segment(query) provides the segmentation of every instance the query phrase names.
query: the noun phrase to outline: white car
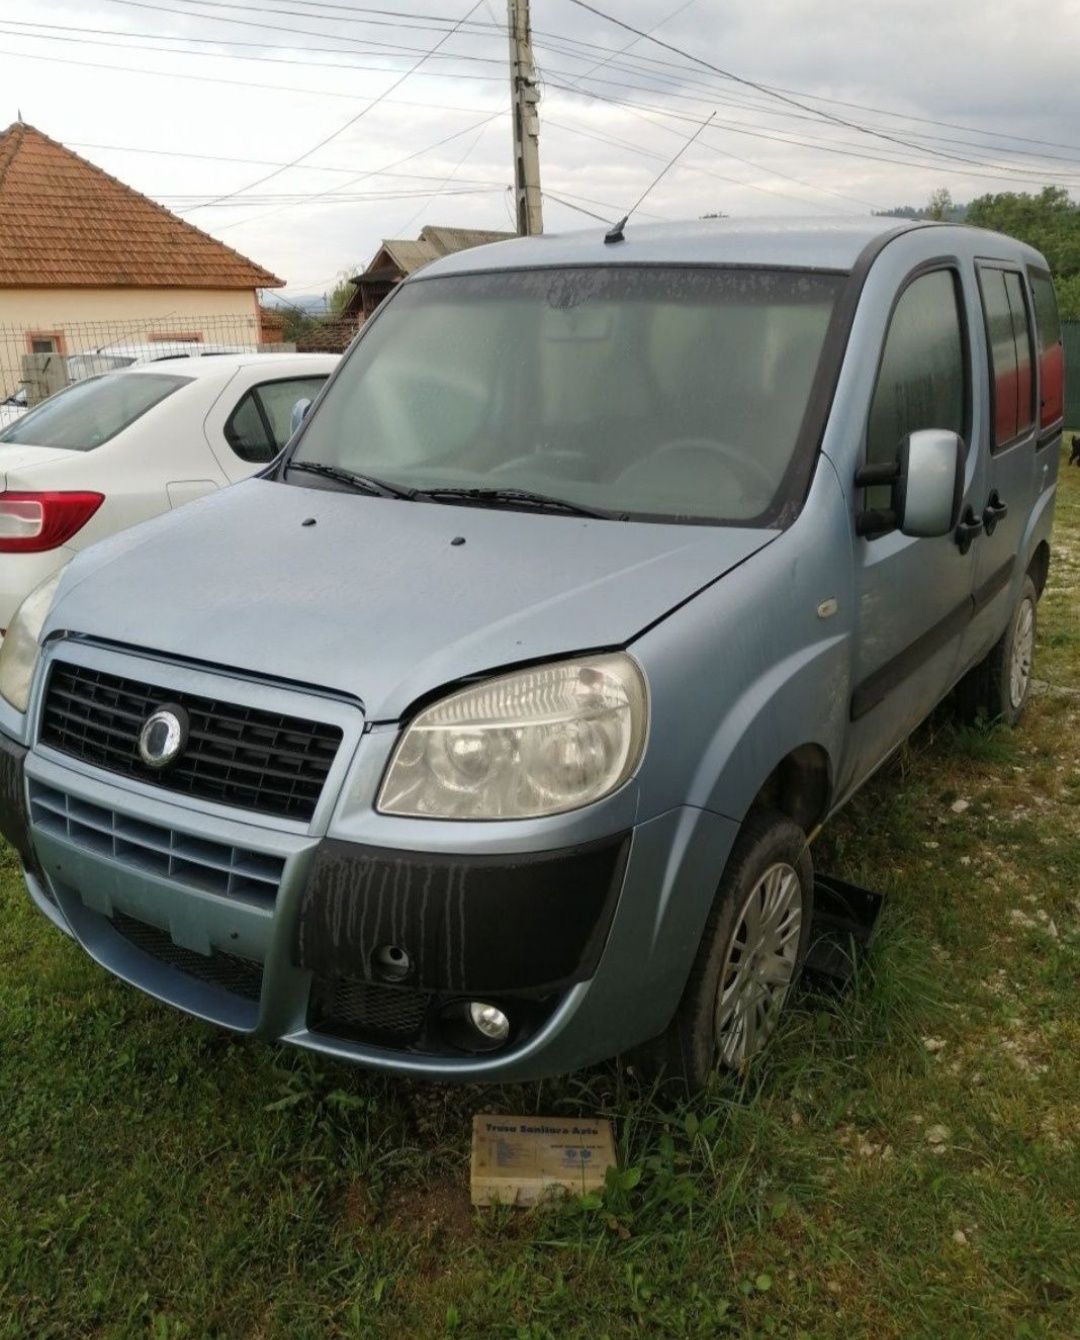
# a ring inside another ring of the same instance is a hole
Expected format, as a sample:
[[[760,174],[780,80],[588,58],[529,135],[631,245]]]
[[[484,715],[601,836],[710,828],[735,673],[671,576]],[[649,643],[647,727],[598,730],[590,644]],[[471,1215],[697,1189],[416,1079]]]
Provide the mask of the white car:
[[[25,388],[21,388],[0,401],[0,430],[24,415],[27,411],[27,394]]]
[[[171,360],[137,366],[80,381],[53,396],[0,430],[0,638],[23,597],[84,548],[104,537],[250,475],[277,455],[291,434],[296,404],[313,399],[340,359],[336,354],[244,354]]]
[[[66,356],[64,360],[69,382],[76,382],[92,376],[133,366],[157,362],[204,357],[216,357],[257,352],[253,346],[219,344],[174,340],[160,340],[148,342],[122,341]]]
[[[175,340],[144,342],[120,342],[62,357],[69,385],[100,374],[143,364],[191,358],[251,353],[256,351],[253,346],[210,344]],[[0,431],[29,410],[27,390],[23,385],[0,402]]]

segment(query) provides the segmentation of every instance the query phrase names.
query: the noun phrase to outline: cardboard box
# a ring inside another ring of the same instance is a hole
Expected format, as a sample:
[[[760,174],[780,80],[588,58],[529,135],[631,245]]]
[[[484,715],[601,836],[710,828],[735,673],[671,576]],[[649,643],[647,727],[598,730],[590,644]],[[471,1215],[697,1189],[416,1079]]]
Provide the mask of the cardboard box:
[[[617,1164],[612,1123],[600,1119],[510,1116],[479,1114],[473,1118],[471,1194],[473,1205],[509,1204],[532,1205],[550,1195],[565,1192],[579,1195],[603,1186],[607,1168]]]

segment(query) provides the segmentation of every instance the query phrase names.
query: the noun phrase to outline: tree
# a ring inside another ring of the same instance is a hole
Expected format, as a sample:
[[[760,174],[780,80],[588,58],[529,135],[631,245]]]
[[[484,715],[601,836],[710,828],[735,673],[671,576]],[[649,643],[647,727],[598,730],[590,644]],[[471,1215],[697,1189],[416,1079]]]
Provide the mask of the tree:
[[[332,318],[340,317],[355,292],[355,287],[349,277],[358,273],[358,269],[354,267],[340,272],[335,286],[327,296],[326,302],[328,315]]]
[[[946,222],[952,219],[956,208],[948,188],[938,188],[931,193],[925,212],[925,216],[928,220]]]
[[[301,308],[296,306],[289,306],[279,309],[284,322],[283,333],[283,339],[288,343],[294,343],[303,336],[315,328],[318,323],[315,319]]]
[[[1066,190],[1058,186],[1048,186],[1036,195],[1008,192],[983,196],[974,200],[968,208],[967,222],[1008,234],[1035,247],[1044,254],[1056,278],[1067,279],[1080,274],[1080,207],[1073,204]]]

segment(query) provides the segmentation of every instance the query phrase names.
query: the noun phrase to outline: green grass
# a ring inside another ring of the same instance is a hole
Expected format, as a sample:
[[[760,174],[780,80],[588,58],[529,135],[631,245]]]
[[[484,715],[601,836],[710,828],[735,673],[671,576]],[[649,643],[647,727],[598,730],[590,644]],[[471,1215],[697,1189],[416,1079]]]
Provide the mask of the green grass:
[[[742,1089],[723,1083],[690,1105],[641,1089],[617,1064],[555,1082],[496,1090],[397,1082],[229,1036],[172,1012],[110,979],[29,907],[11,855],[0,857],[0,1337],[499,1337],[539,1340],[600,1336],[1059,1337],[1080,1335],[1080,627],[1080,471],[1063,470],[1054,568],[1043,604],[1038,673],[1047,681],[1017,734],[930,723],[828,830],[814,850],[820,867],[889,892],[882,936],[851,993],[840,999],[803,999]],[[467,1185],[469,1119],[480,1110],[607,1114],[615,1119],[624,1170],[603,1196],[538,1211],[471,1211]]]

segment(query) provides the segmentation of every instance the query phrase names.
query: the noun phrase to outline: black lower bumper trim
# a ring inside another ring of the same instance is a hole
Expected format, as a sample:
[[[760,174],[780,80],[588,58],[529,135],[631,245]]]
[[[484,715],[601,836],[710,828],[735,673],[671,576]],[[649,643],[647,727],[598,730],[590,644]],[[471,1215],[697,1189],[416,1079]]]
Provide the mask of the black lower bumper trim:
[[[334,840],[321,842],[299,912],[295,940],[295,962],[320,975],[380,982],[380,952],[392,946],[404,952],[407,971],[402,983],[421,991],[475,994],[551,990],[592,976],[606,939],[623,876],[630,838],[622,835],[558,851],[477,856],[433,854],[368,847]]]
[[[30,837],[30,821],[25,798],[24,765],[28,750],[0,734],[0,834],[18,853],[24,865],[36,873],[38,865]]]

